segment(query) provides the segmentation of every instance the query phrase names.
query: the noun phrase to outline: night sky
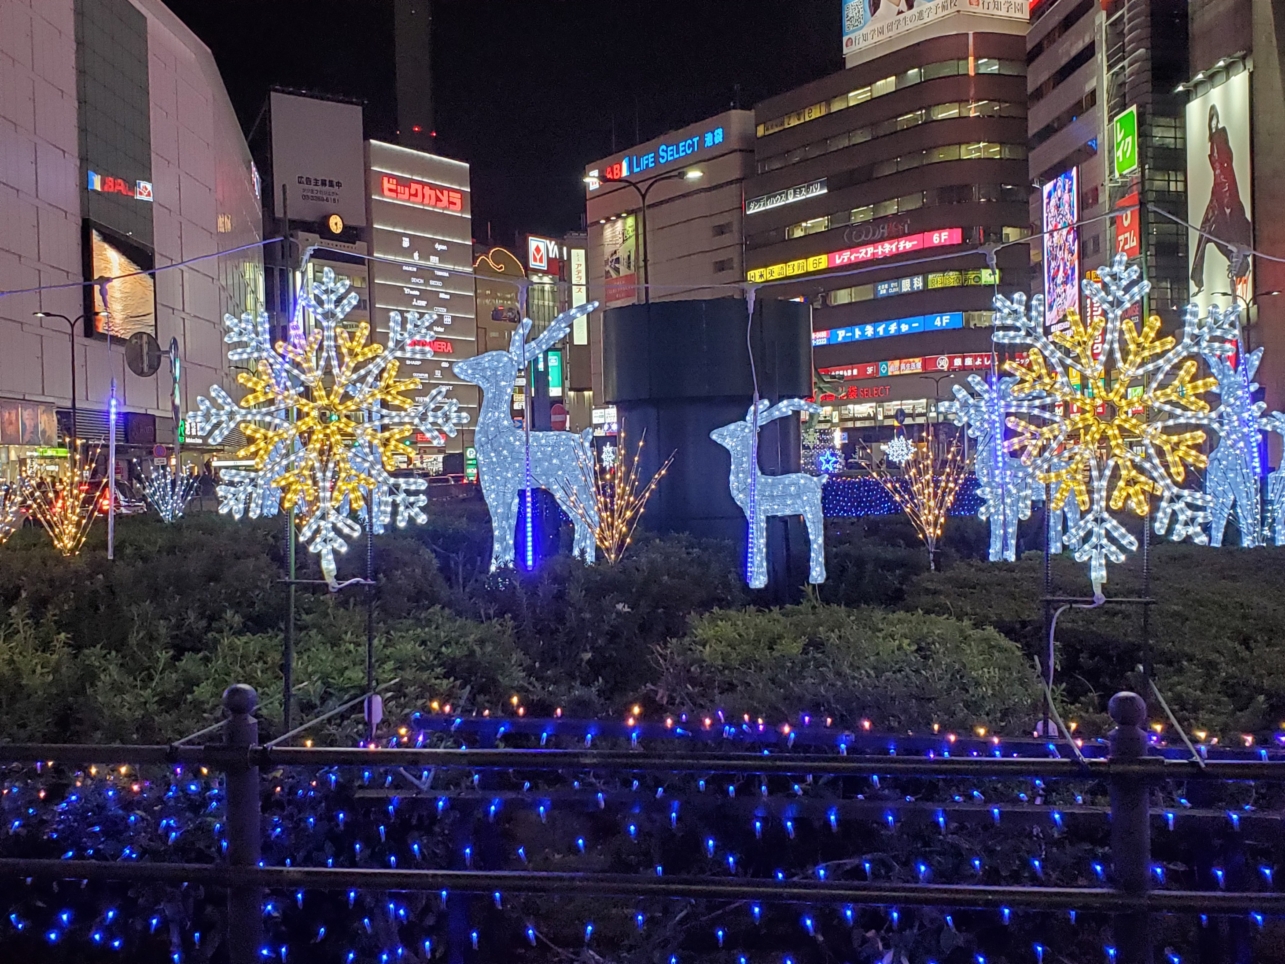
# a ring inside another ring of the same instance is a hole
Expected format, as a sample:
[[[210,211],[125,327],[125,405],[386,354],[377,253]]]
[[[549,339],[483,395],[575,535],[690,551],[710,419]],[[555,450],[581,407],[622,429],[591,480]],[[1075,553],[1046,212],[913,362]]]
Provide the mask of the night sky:
[[[471,163],[474,231],[479,240],[512,245],[516,233],[557,233],[580,228],[584,207],[581,177],[585,164],[612,152],[623,148],[730,108],[738,93],[742,108],[841,68],[839,0],[436,0],[434,7],[435,106],[438,152]],[[249,130],[273,85],[364,99],[367,137],[396,140],[392,0],[167,0],[168,4],[212,50],[245,130]]]

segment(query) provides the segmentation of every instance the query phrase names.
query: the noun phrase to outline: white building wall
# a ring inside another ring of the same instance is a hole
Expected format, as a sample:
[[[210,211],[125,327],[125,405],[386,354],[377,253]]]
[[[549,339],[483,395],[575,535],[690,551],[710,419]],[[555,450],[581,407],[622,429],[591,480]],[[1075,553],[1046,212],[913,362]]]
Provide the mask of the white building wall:
[[[55,285],[72,287],[29,294],[0,294],[0,398],[38,401],[65,407],[71,402],[67,325],[32,317],[40,310],[76,317],[83,314],[80,191],[85,173],[79,155],[74,0],[0,0],[0,255],[0,292]],[[156,268],[201,257],[261,240],[261,217],[248,150],[209,50],[158,0],[130,0],[147,17]],[[191,266],[156,272],[157,337],[163,349],[177,337],[185,366],[184,410],[215,383],[234,389],[234,375],[224,359],[222,313],[257,309],[261,303],[262,255],[258,248],[234,256],[213,257]],[[170,386],[166,368],[154,378],[140,379],[126,369],[122,344],[84,338],[79,325],[75,336],[78,405],[87,410],[105,410],[112,377],[117,379],[123,410],[151,413],[168,420]]]

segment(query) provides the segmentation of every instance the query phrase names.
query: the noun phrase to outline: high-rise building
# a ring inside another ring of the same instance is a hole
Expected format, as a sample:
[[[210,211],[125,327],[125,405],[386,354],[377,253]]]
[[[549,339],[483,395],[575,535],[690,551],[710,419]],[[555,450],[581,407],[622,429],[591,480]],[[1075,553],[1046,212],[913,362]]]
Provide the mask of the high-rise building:
[[[1186,78],[1187,47],[1186,4],[1178,0],[1041,0],[1033,4],[1027,40],[1031,181],[1039,189],[1032,195],[1031,222],[1045,234],[1045,243],[1033,252],[1043,267],[1036,285],[1060,311],[1079,299],[1078,281],[1120,251],[1132,258],[1142,258],[1151,289],[1148,307],[1170,325],[1177,322],[1176,308],[1187,302],[1186,231],[1157,210],[1185,216],[1186,196],[1183,98],[1174,88]],[[1112,133],[1118,118],[1121,136]]]
[[[434,151],[434,129],[432,67],[432,0],[394,0],[395,59],[398,141],[404,146],[427,152]]]
[[[896,4],[853,0],[845,4],[844,45],[847,69],[756,105],[756,174],[746,184],[746,278],[760,286],[759,297],[804,299],[813,305],[814,355],[827,420],[855,439],[888,440],[901,426],[934,421],[938,401],[952,398],[951,385],[991,365],[991,304],[996,292],[1028,291],[1029,180],[1027,169],[1025,3],[993,4],[989,12],[937,12],[935,4],[900,13]]]
[[[182,363],[181,412],[214,384],[236,391],[222,342],[223,314],[259,310],[263,300],[259,176],[209,49],[158,0],[6,0],[0,32],[0,143],[0,219],[0,289],[11,293],[0,299],[0,476],[37,472],[72,430],[73,384],[78,438],[93,441],[106,437],[110,387],[114,379],[121,413],[119,456],[151,459],[156,445],[170,446],[176,438],[167,365],[152,377],[138,377],[125,364],[125,338],[136,333],[154,336],[163,350],[175,339]]]

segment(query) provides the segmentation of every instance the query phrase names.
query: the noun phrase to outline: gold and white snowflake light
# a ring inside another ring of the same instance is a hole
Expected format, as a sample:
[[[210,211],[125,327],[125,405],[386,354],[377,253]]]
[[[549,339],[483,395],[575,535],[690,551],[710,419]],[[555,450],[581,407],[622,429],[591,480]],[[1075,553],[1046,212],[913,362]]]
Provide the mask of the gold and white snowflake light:
[[[311,334],[299,334],[290,342],[270,343],[267,314],[225,316],[230,361],[250,362],[254,368],[237,376],[248,392],[238,405],[218,385],[198,401],[197,430],[215,446],[238,426],[248,439],[236,458],[253,461],[253,468],[224,470],[218,490],[221,512],[256,517],[296,508],[300,517],[299,537],[319,556],[326,580],[335,585],[335,558],[362,529],[352,514],[371,510],[376,533],[388,523],[424,522],[424,479],[392,477],[391,472],[414,454],[406,439],[418,432],[440,444],[469,418],[441,385],[420,398],[421,380],[399,377],[400,361],[430,359],[434,314],[391,313],[387,348],[369,341],[370,327],[363,321],[350,332],[338,326],[359,300],[328,267],[300,300],[318,322]]]
[[[1025,296],[996,297],[995,342],[1022,347],[1024,355],[1003,365],[1016,380],[1006,425],[1010,433],[1004,447],[1030,466],[1039,482],[1052,486],[1051,510],[1057,511],[1072,497],[1083,515],[1070,534],[1078,561],[1089,562],[1095,593],[1106,583],[1106,562],[1120,563],[1138,542],[1113,515],[1126,507],[1142,518],[1153,513],[1156,533],[1205,544],[1211,497],[1192,488],[1193,471],[1208,464],[1203,450],[1208,434],[1218,428],[1218,415],[1206,396],[1219,390],[1217,378],[1199,376],[1202,354],[1226,355],[1235,349],[1235,313],[1212,307],[1203,319],[1194,305],[1185,309],[1179,335],[1162,334],[1160,318],[1152,315],[1139,325],[1124,315],[1142,299],[1149,286],[1121,254],[1111,267],[1099,270],[1100,281],[1082,283],[1091,310],[1086,321],[1072,311],[1063,330],[1045,333],[1043,297],[1033,296],[1028,313]]]

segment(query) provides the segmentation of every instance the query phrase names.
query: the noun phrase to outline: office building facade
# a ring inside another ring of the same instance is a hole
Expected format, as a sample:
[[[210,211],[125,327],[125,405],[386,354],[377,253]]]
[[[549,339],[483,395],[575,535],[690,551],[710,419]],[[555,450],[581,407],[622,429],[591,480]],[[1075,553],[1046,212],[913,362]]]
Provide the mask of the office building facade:
[[[889,438],[899,426],[935,420],[937,403],[970,371],[991,367],[990,310],[995,293],[1029,289],[1028,198],[1024,19],[985,17],[926,24],[924,30],[847,52],[848,69],[756,106],[756,173],[746,184],[746,276],[762,297],[806,299],[813,307],[814,363],[827,421],[849,432],[850,442]]]

